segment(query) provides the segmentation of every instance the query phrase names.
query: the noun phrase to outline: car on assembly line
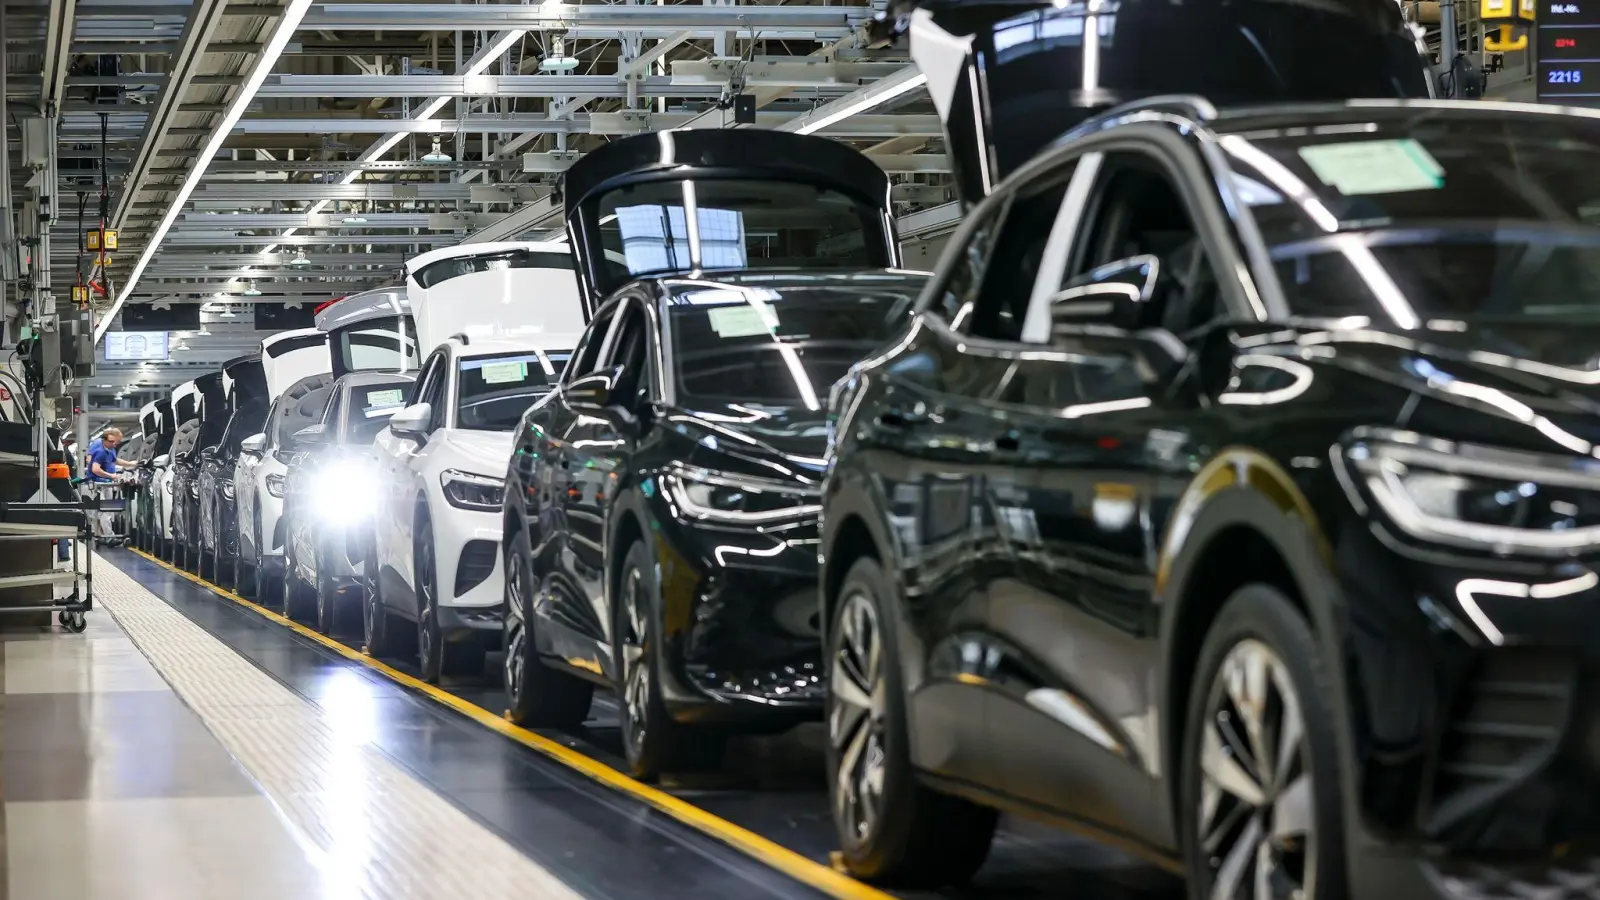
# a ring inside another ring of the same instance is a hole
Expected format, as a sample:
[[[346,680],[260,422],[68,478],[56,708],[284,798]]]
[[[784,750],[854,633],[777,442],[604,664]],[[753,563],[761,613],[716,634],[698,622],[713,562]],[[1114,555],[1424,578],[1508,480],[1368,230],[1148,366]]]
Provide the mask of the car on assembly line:
[[[503,585],[500,551],[504,474],[511,458],[513,433],[524,412],[551,389],[571,351],[548,352],[524,339],[472,338],[461,335],[439,344],[422,367],[409,405],[393,415],[372,446],[378,482],[377,513],[373,518],[373,553],[365,560],[368,591],[363,605],[367,652],[379,657],[391,655],[404,643],[394,632],[390,618],[398,617],[414,628],[422,678],[433,683],[445,671],[476,674],[483,670],[485,652],[501,644]]]
[[[518,427],[505,487],[505,675],[512,719],[528,725],[573,725],[585,719],[593,685],[614,688],[622,701],[624,746],[630,771],[640,777],[714,763],[730,731],[780,729],[821,712],[820,655],[815,623],[815,522],[825,436],[821,405],[834,379],[896,332],[925,276],[899,270],[885,174],[861,154],[833,141],[779,132],[688,130],[620,140],[589,154],[565,174],[566,214],[581,283],[598,311],[554,392],[527,413]]]
[[[1376,99],[1223,107],[1198,98],[1150,98],[1095,117],[1004,177],[965,217],[904,339],[856,368],[836,389],[833,464],[823,491],[822,609],[830,670],[828,773],[843,862],[855,874],[893,883],[956,882],[983,863],[999,809],[1037,816],[1114,840],[1185,874],[1191,897],[1444,898],[1560,896],[1591,879],[1597,865],[1593,686],[1600,654],[1600,383],[1592,344],[1600,301],[1588,272],[1600,258],[1595,207],[1600,120],[1594,113],[1508,104]],[[1274,13],[1326,32],[1328,9],[1270,4]],[[1395,46],[1409,34],[1390,5],[1367,10]]]
[[[333,363],[327,334],[315,327],[280,332],[263,340],[261,354],[268,404],[266,430],[243,439],[234,469],[235,527],[239,548],[233,579],[236,586],[245,595],[265,599],[278,597],[283,570],[283,536],[279,520],[282,508],[283,482],[290,453],[286,450],[281,422],[291,418],[303,394],[330,381]],[[284,396],[299,392],[285,401]]]
[[[394,413],[405,405],[415,373],[355,372],[343,376],[309,394],[301,402],[298,415],[305,417],[320,407],[320,420],[291,433],[288,440],[292,457],[285,472],[282,523],[284,542],[283,610],[287,617],[313,620],[320,631],[333,634],[343,610],[358,610],[365,574],[364,559],[380,483],[372,455],[372,442]],[[353,594],[355,603],[344,602]]]
[[[222,392],[223,373],[219,371],[203,375],[193,380],[198,396],[196,417],[186,435],[181,429],[174,443],[171,463],[172,475],[172,523],[175,562],[179,567],[198,573],[201,566],[200,527],[200,473],[205,450],[214,448],[220,440],[228,415]]]
[[[170,562],[176,562],[176,544],[174,540],[173,523],[174,510],[173,485],[174,472],[172,462],[181,448],[186,452],[193,440],[193,433],[198,427],[199,391],[194,382],[190,381],[180,385],[172,391],[169,399],[172,416],[167,451],[153,458],[150,495],[153,500],[151,518],[154,529],[153,539],[157,555]]]
[[[574,275],[574,253],[566,244],[550,242],[504,242],[458,245],[431,250],[406,260],[405,289],[422,351],[429,352],[451,334],[465,332],[471,337],[491,335],[525,337],[549,348],[570,345],[570,338],[582,332],[587,321],[587,299],[579,293]]]
[[[315,320],[317,329],[326,333],[335,378],[357,371],[415,372],[429,346],[419,346],[418,325],[413,316],[410,298],[405,288],[390,287],[371,290],[339,299],[318,309]]]
[[[138,458],[135,495],[130,512],[134,545],[150,553],[157,553],[158,513],[160,508],[156,500],[156,460],[169,453],[174,429],[172,402],[170,396],[147,404],[140,409],[141,429],[146,438]]]
[[[199,508],[200,514],[201,577],[226,587],[236,587],[233,577],[237,568],[238,544],[236,491],[234,480],[239,455],[246,437],[260,432],[268,409],[268,393],[262,358],[258,353],[226,361],[223,366],[222,392],[227,411],[226,423],[216,445],[201,451]]]

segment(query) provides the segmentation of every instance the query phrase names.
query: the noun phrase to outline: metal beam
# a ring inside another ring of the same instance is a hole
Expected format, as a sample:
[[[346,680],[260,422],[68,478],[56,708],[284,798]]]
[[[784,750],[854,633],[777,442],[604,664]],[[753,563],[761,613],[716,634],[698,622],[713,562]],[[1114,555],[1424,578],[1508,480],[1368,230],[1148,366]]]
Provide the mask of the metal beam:
[[[778,130],[806,133],[821,132],[838,133],[838,129],[848,127],[853,120],[866,117],[863,114],[893,100],[907,96],[923,89],[926,79],[915,65],[898,68],[891,74],[779,126]]]
[[[290,183],[255,184],[244,182],[203,183],[192,196],[193,201],[222,201],[246,203],[281,201],[321,201],[466,201],[472,197],[466,185],[447,183],[368,183],[358,182],[350,184]]]
[[[893,174],[922,173],[945,173],[950,171],[948,157],[942,154],[877,154],[867,153],[868,157],[886,172]],[[532,174],[556,174],[566,170],[584,154],[576,151],[554,151],[539,153],[529,153],[522,156],[522,172]]]
[[[63,98],[69,69],[72,59],[71,45],[75,31],[75,14],[78,4],[73,0],[50,0],[47,16],[45,47],[39,103],[40,109],[48,115],[54,112]]]
[[[561,217],[562,205],[547,197],[530,204],[476,231],[461,242],[466,244],[495,242],[514,239],[529,231],[542,226],[549,221]]]
[[[961,206],[957,201],[903,215],[897,219],[897,233],[902,240],[910,238],[929,235],[952,229],[958,224],[963,214]]]
[[[183,230],[224,228],[236,229],[299,228],[356,230],[397,228],[420,228],[438,230],[462,229],[472,227],[477,214],[469,213],[432,214],[428,213],[373,213],[360,216],[365,222],[350,222],[346,216],[302,213],[256,213],[234,214],[184,213],[177,219]],[[445,224],[450,219],[456,220],[455,224]],[[485,221],[493,221],[494,217],[490,216]]]
[[[739,29],[778,33],[787,29],[812,30],[822,28],[851,30],[872,18],[872,7],[728,5],[680,5],[670,6],[607,4],[471,4],[383,3],[340,4],[326,3],[314,5],[301,24],[303,30],[390,31],[429,31],[510,29],[547,31],[578,27],[627,29],[654,28],[688,29],[699,28],[727,28],[729,22],[737,22]]]
[[[368,162],[346,161],[298,160],[257,161],[225,160],[214,161],[207,171],[207,176],[234,174],[252,174],[262,172],[336,173],[360,170],[371,173],[404,173],[473,170],[517,171],[518,163],[515,159],[484,161],[455,161],[445,165],[417,160],[374,161]],[[181,174],[188,170],[174,167],[168,170],[173,174]]]
[[[883,79],[904,68],[904,63],[844,61],[808,56],[804,57],[757,57],[748,61],[741,58],[718,58],[674,61],[671,65],[671,79],[678,85],[687,86],[700,84],[722,86],[741,78],[749,86],[800,87],[827,85],[840,85],[853,89],[865,81]]]
[[[288,266],[295,255],[284,253],[263,254],[259,253],[178,253],[162,252],[155,257],[149,267],[152,271],[165,267],[217,266],[268,267]],[[305,256],[314,267],[350,265],[390,266],[402,264],[407,257],[403,253],[312,253]]]
[[[501,75],[483,74],[474,76],[454,75],[279,75],[269,78],[256,96],[286,98],[480,97],[515,98],[546,98],[584,94],[607,97],[624,97],[628,95],[626,84],[613,75]],[[651,76],[638,79],[643,95],[716,99],[722,89],[718,86],[680,83],[668,76]]]
[[[163,248],[204,247],[235,247],[276,245],[291,246],[370,245],[374,246],[425,247],[449,246],[458,242],[456,236],[432,234],[408,235],[381,235],[346,233],[322,235],[297,234],[290,236],[275,234],[243,235],[230,231],[184,231],[170,233],[163,242]]]
[[[486,133],[601,134],[620,135],[677,128],[701,118],[697,113],[657,113],[642,109],[603,113],[580,113],[564,118],[535,113],[515,113],[497,116],[471,116],[461,119],[352,120],[348,119],[241,119],[233,134],[479,134]],[[944,133],[935,115],[856,115],[830,122],[821,132],[834,136],[879,138],[906,135],[937,137]],[[757,115],[757,127],[778,128],[810,113],[762,112]]]

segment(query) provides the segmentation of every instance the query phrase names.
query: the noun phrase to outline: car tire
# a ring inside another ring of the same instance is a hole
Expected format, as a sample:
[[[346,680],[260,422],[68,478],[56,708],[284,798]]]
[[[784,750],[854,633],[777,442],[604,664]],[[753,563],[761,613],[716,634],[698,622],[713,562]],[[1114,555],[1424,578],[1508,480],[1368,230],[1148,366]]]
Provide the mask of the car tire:
[[[232,558],[232,580],[233,590],[241,596],[247,599],[255,599],[255,582],[253,576],[247,579],[242,547],[241,545]]]
[[[987,858],[998,820],[997,810],[932,790],[916,779],[909,751],[909,727],[897,644],[891,632],[894,588],[876,560],[863,557],[847,571],[825,644],[829,680],[826,753],[829,799],[844,864],[851,873],[866,880],[916,888],[935,888],[967,882]],[[876,788],[876,799],[866,794]]]
[[[714,728],[688,725],[674,721],[661,696],[659,673],[662,667],[659,613],[661,607],[653,565],[645,542],[636,540],[627,550],[619,573],[613,643],[624,754],[631,774],[638,779],[652,782],[664,772],[700,770],[717,767],[723,757],[728,735]]]
[[[508,718],[516,724],[526,727],[576,728],[586,720],[591,710],[594,684],[579,677],[544,665],[539,656],[533,632],[533,595],[538,588],[532,572],[530,542],[526,531],[519,531],[505,556],[505,600],[507,612],[503,634],[505,656],[503,677],[508,703]]]
[[[417,650],[420,678],[427,683],[436,685],[444,671],[443,662],[445,647],[437,616],[437,570],[430,518],[425,506],[419,504],[416,510],[413,545],[414,585],[417,613]]]
[[[363,631],[365,651],[370,657],[381,658],[393,656],[397,649],[390,629],[390,614],[383,600],[380,583],[376,546],[369,547],[364,563],[364,587],[362,604],[363,616]]]
[[[282,580],[282,613],[285,617],[302,623],[315,617],[315,597],[311,589],[304,585],[296,574],[294,564],[286,549],[284,563],[285,569]]]
[[[1272,586],[1258,584],[1242,587],[1227,600],[1205,638],[1191,685],[1181,763],[1180,826],[1191,898],[1212,897],[1220,879],[1232,879],[1237,893],[1263,876],[1287,895],[1333,900],[1347,899],[1339,763],[1332,711],[1326,699],[1334,695],[1331,670],[1308,624],[1287,596]],[[1300,734],[1293,750],[1283,752],[1294,733]]]
[[[341,596],[328,573],[329,548],[325,542],[319,542],[317,549],[317,565],[316,608],[315,613],[316,627],[319,632],[326,635],[333,635],[337,629]]]

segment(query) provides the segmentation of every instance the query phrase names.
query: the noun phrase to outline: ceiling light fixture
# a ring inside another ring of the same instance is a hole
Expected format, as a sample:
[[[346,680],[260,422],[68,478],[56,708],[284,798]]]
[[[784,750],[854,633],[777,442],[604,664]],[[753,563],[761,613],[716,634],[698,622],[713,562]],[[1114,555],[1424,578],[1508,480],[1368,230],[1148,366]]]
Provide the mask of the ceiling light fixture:
[[[151,235],[112,306],[101,318],[95,329],[95,341],[101,340],[128,299],[134,292],[142,275],[189,200],[213,160],[243,114],[253,101],[260,87],[295,34],[311,4],[311,0],[292,0],[285,6],[274,31],[257,57],[255,65],[207,141],[193,161],[184,180],[169,201],[168,210]]]
[[[580,63],[576,58],[565,55],[565,40],[559,36],[552,39],[551,51],[539,64],[540,69],[546,71],[565,72],[575,70]]]
[[[305,267],[311,265],[311,261],[307,258],[303,248],[297,248],[296,255],[289,261],[289,265],[295,267]]]
[[[262,295],[261,291],[257,289],[255,283],[252,281],[246,283],[245,289],[241,292],[243,296],[250,297],[258,297]]]
[[[344,217],[340,222],[344,225],[358,225],[367,224],[368,220],[359,214],[352,214]],[[437,147],[437,140],[434,145]]]
[[[924,74],[919,73],[874,92],[873,88],[884,82],[878,82],[866,88],[860,98],[832,111],[827,111],[827,105],[818,108],[799,120],[801,124],[789,130],[805,135],[812,134],[848,118],[876,107],[926,85],[928,77]],[[823,113],[820,117],[811,118],[819,112]],[[889,80],[896,76],[889,76]]]
[[[430,152],[420,157],[421,161],[433,163],[447,163],[453,161],[452,157],[442,151],[439,137],[434,137],[432,143],[432,148]]]

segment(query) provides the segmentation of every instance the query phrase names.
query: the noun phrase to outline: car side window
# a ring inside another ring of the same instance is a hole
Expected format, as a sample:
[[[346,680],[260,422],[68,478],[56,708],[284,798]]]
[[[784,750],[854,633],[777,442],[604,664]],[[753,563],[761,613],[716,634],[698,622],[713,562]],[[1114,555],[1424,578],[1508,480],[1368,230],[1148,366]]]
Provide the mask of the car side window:
[[[958,236],[964,241],[959,246],[952,244],[939,281],[932,289],[932,297],[926,308],[943,317],[952,329],[960,331],[969,325],[981,282],[987,269],[1001,220],[1009,203],[1009,195],[986,204],[975,214],[981,217],[970,228]]]
[[[448,392],[447,387],[450,376],[450,356],[442,350],[434,353],[428,363],[427,375],[428,383],[422,388],[421,401],[431,405],[431,414],[428,428],[430,432],[440,427],[445,417],[445,408]]]
[[[647,400],[650,383],[647,375],[649,340],[647,316],[641,304],[636,299],[631,299],[617,312],[620,318],[615,339],[611,343],[604,366],[621,366],[621,372],[617,384],[613,386],[613,396],[628,402],[631,408],[637,409],[640,400]]]
[[[997,227],[988,261],[976,293],[967,332],[978,337],[1010,342],[1021,341],[1031,291],[1040,270],[1048,239],[1077,165],[1075,160],[1049,171],[1014,192]]]
[[[618,304],[610,304],[594,317],[578,345],[564,373],[563,381],[568,383],[578,377],[592,373],[599,367],[600,355],[615,319],[616,313],[619,308]]]
[[[1066,262],[1056,274],[1043,272],[1033,293],[1028,339],[1043,342],[1061,328],[1071,331],[1086,325],[1112,325],[1130,330],[1165,329],[1181,337],[1210,322],[1222,310],[1218,280],[1195,218],[1171,169],[1156,157],[1132,151],[1107,153],[1091,188]]]

